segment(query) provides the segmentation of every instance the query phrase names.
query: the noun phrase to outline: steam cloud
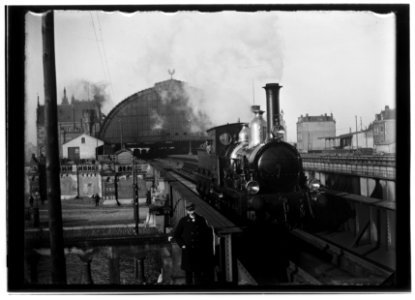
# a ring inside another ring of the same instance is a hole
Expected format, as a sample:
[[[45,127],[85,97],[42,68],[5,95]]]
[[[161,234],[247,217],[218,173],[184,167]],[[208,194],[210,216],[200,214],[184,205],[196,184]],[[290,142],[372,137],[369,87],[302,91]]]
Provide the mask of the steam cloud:
[[[164,83],[163,86],[156,86],[155,88],[161,100],[161,107],[158,113],[153,109],[150,114],[151,126],[152,129],[163,129],[167,131],[177,125],[178,121],[174,118],[180,118],[188,122],[182,122],[185,131],[193,133],[204,132],[213,125],[212,124],[207,115],[196,106],[190,104],[194,103],[203,102],[203,94],[199,91],[185,84],[182,86],[172,85]]]
[[[194,113],[201,121],[205,118],[210,119],[214,125],[236,122],[239,118],[243,121],[249,121],[252,117],[249,107],[253,101],[253,85],[256,93],[256,104],[265,105],[265,94],[261,88],[266,82],[279,80],[282,74],[282,53],[277,27],[277,18],[275,14],[267,12],[241,13],[231,12],[210,13],[183,12],[163,17],[168,19],[160,21],[162,17],[159,13],[140,15],[158,24],[159,31],[152,35],[146,37],[142,51],[135,67],[141,74],[144,69],[150,85],[162,70],[169,68],[175,68],[177,72],[177,79],[183,80],[204,91],[204,98],[197,97],[191,89],[186,91]]]
[[[229,11],[213,13],[194,12],[160,13],[162,12],[136,13],[134,17],[119,15],[118,32],[121,40],[114,40],[114,44],[124,44],[127,38],[136,40],[123,47],[127,49],[134,49],[128,58],[129,65],[118,64],[118,78],[124,79],[114,84],[115,92],[125,89],[131,85],[138,88],[131,88],[129,93],[115,98],[116,102],[121,101],[132,92],[153,86],[155,82],[167,80],[167,69],[175,69],[174,78],[187,82],[191,86],[203,91],[203,97],[194,89],[187,87],[182,92],[186,103],[180,103],[176,106],[168,105],[171,110],[181,111],[189,121],[190,130],[195,132],[226,123],[252,120],[250,108],[255,96],[255,104],[260,104],[265,110],[265,93],[262,89],[265,83],[279,81],[282,75],[282,47],[277,24],[278,18],[275,12],[235,12]],[[105,83],[92,83],[85,81],[79,81],[67,87],[68,97],[73,93],[76,99],[91,99],[96,96],[102,106],[102,112],[107,113],[116,105],[109,96],[109,86]],[[169,127],[168,114],[156,116],[153,113],[154,126],[159,129]],[[176,95],[170,99],[160,91],[160,96],[166,102],[181,98]],[[151,28],[151,34],[143,28]],[[130,83],[133,78],[134,84]]]

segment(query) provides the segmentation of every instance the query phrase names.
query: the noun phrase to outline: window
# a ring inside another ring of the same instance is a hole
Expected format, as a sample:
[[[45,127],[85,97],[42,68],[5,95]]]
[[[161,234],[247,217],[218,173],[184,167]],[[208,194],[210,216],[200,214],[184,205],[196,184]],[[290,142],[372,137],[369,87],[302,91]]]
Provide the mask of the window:
[[[85,144],[85,138],[83,136],[81,139],[81,143],[84,144]]]

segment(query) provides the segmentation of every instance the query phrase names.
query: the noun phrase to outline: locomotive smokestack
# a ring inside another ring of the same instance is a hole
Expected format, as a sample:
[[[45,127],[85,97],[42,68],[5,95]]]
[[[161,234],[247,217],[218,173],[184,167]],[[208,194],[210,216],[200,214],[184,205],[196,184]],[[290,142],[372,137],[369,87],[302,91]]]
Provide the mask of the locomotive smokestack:
[[[267,140],[271,138],[275,127],[279,128],[281,124],[280,119],[280,114],[279,95],[279,91],[281,87],[278,83],[268,83],[264,88],[266,91],[267,116]]]

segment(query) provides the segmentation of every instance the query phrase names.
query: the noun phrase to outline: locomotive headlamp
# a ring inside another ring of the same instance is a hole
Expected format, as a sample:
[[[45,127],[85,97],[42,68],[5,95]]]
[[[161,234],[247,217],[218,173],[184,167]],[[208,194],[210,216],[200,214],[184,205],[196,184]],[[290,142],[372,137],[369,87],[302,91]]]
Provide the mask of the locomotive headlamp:
[[[259,183],[253,180],[251,181],[249,181],[246,185],[246,189],[250,195],[254,195],[258,193],[260,189]]]
[[[321,188],[320,187],[320,184],[318,183],[312,183],[311,187],[312,185],[312,188],[317,189]]]
[[[282,129],[281,129],[277,131],[277,137],[279,138],[283,138],[285,134],[285,131]]]
[[[309,184],[309,188],[312,192],[314,191],[318,191],[320,189],[320,185],[321,187],[320,181],[316,180],[312,180]]]

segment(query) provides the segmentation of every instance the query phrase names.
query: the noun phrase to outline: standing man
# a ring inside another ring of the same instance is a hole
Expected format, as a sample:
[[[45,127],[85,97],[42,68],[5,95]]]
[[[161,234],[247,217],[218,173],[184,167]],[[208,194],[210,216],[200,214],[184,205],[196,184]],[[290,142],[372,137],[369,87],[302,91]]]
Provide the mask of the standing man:
[[[34,198],[32,194],[30,194],[29,202],[31,209],[33,206],[34,202]]]
[[[96,207],[100,206],[99,205],[100,198],[98,194],[99,193],[93,193],[90,198],[94,201]]]
[[[96,208],[97,206],[98,208],[100,201],[100,197],[98,193],[95,193],[94,197],[95,201]]]
[[[186,208],[187,215],[180,220],[175,230],[173,237],[182,250],[182,258],[181,267],[186,273],[186,284],[193,285],[210,284],[213,280],[213,267],[214,262],[213,257],[213,236],[211,228],[209,227],[205,218],[195,213],[195,205],[192,203],[187,203]]]

